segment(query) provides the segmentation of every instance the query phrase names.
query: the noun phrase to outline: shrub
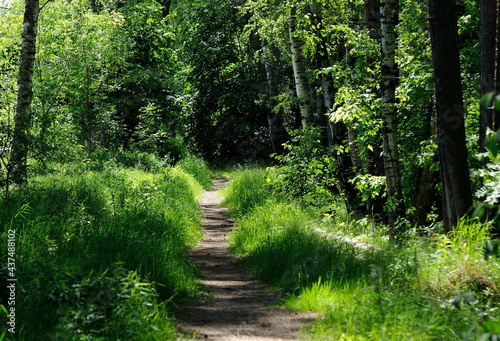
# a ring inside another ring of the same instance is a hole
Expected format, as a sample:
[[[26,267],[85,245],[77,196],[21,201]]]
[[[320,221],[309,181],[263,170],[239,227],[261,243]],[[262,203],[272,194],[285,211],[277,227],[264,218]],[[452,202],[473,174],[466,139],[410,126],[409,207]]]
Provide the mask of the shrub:
[[[291,133],[293,138],[291,143],[284,144],[286,155],[274,155],[274,158],[279,161],[279,166],[276,166],[268,168],[269,178],[274,191],[281,193],[290,198],[297,198],[302,200],[305,204],[322,207],[329,204],[333,199],[332,193],[337,192],[339,184],[337,180],[337,163],[334,150],[322,145],[320,132],[316,129],[298,130]]]

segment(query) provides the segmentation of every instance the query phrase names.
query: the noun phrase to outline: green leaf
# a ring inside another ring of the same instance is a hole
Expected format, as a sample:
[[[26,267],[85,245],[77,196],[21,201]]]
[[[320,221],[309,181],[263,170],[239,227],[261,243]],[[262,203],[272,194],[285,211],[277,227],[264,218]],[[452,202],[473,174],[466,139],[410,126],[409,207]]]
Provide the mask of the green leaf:
[[[495,93],[494,92],[490,92],[486,94],[481,98],[481,104],[486,107],[488,108],[492,105],[493,99],[495,95]]]
[[[500,111],[500,94],[495,96],[493,106],[495,110]]]

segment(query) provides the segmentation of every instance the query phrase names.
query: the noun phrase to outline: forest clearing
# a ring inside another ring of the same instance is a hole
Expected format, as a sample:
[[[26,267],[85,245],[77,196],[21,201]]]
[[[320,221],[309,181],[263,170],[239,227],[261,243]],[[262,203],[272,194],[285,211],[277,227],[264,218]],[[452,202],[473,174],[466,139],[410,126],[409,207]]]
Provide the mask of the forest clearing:
[[[500,0],[0,0],[0,326],[0,340],[471,340],[499,340],[500,334]]]

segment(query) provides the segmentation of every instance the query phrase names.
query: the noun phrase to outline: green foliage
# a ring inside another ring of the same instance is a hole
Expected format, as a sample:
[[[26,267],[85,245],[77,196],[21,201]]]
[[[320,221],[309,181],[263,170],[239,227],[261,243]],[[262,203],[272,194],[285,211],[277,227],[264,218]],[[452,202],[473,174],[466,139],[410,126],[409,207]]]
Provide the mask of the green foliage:
[[[500,152],[499,154],[500,146],[500,132],[492,132],[490,131],[487,137],[486,146],[488,153],[482,157],[487,157],[489,161],[485,168],[479,171],[482,179],[482,186],[475,195],[481,199],[484,203],[490,207],[496,207],[500,202]],[[500,102],[499,100],[494,102]]]
[[[380,227],[363,219],[358,221],[340,203],[336,204],[332,213],[318,216],[322,209],[309,209],[296,203],[265,199],[245,215],[238,217],[237,228],[231,238],[232,250],[243,256],[243,262],[251,267],[251,274],[268,282],[284,295],[284,304],[287,308],[318,312],[323,316],[302,333],[304,338],[318,340],[379,340],[485,339],[497,333],[498,307],[500,288],[499,263],[496,257],[484,258],[490,236],[489,227],[474,220],[461,220],[449,235],[436,235],[432,237],[422,237],[415,231],[410,231],[399,245],[391,244],[379,236],[386,236]],[[240,182],[231,184],[245,193],[245,179]]]
[[[30,293],[21,306],[26,310],[26,316],[21,316],[23,322],[29,323],[33,321],[38,321],[34,326],[26,330],[24,338],[34,334],[40,339],[58,338],[80,340],[103,339],[157,340],[167,338],[175,338],[177,334],[172,319],[167,316],[162,305],[157,305],[157,294],[152,284],[143,282],[137,273],[125,270],[119,262],[111,268],[98,273],[91,273],[84,275],[78,273],[74,267],[39,263],[44,270],[35,280],[26,286],[26,292]],[[54,305],[56,309],[54,315]]]
[[[70,149],[82,144],[89,152],[103,144],[105,139],[109,138],[109,131],[114,108],[107,98],[107,94],[120,86],[121,78],[120,73],[130,53],[131,40],[124,33],[124,17],[119,13],[106,11],[95,13],[89,10],[87,1],[77,1],[45,6],[40,16],[37,41],[38,51],[34,82],[35,97],[34,104],[35,118],[33,134],[38,148],[35,152],[41,159],[48,158],[60,160],[75,152]]]
[[[284,145],[286,151],[286,155],[275,155],[274,158],[280,162],[280,165],[268,168],[269,180],[273,190],[290,198],[300,198],[307,204],[319,206],[325,206],[332,201],[332,192],[338,191],[337,170],[338,167],[334,151],[330,148],[322,146],[321,142],[320,131],[312,129],[305,131],[297,131],[291,132],[292,142]]]
[[[186,135],[200,153],[210,160],[251,159],[267,157],[269,148],[269,139],[266,132],[268,111],[258,99],[265,86],[265,73],[261,72],[261,65],[255,63],[253,56],[256,46],[260,47],[260,42],[255,38],[244,42],[241,38],[241,33],[246,23],[245,17],[239,14],[237,6],[232,0],[199,0],[181,3],[176,13],[183,19],[179,27],[179,36],[182,40],[182,48],[179,58],[187,67],[181,77],[186,94],[182,99],[190,119],[186,121]]]
[[[179,168],[164,167],[152,174],[139,169],[115,167],[111,164],[99,171],[89,169],[90,163],[65,167],[61,165],[61,171],[36,177],[25,190],[14,191],[3,201],[0,223],[3,239],[10,228],[16,230],[16,275],[21,286],[17,306],[19,313],[19,329],[21,339],[44,339],[54,335],[67,339],[105,339],[160,340],[175,338],[175,326],[166,313],[168,307],[162,303],[175,297],[175,301],[197,293],[199,289],[195,276],[195,271],[188,259],[188,249],[195,245],[201,236],[199,207],[195,198],[201,191],[201,185],[190,175]],[[4,264],[7,252],[4,245],[0,247]],[[5,279],[7,270],[4,265],[0,268],[0,272]]]
[[[370,199],[375,199],[387,196],[385,191],[386,185],[386,178],[382,176],[377,176],[368,174],[366,175],[359,174],[351,180],[356,189],[360,192],[363,203],[364,202]]]

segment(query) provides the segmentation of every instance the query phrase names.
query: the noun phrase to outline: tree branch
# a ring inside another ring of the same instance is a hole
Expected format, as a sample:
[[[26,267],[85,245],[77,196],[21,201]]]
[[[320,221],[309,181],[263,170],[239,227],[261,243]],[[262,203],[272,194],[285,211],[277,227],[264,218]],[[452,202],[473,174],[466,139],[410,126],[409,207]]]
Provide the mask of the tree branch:
[[[40,7],[39,12],[40,13],[45,6],[50,2],[53,0],[48,0]]]

